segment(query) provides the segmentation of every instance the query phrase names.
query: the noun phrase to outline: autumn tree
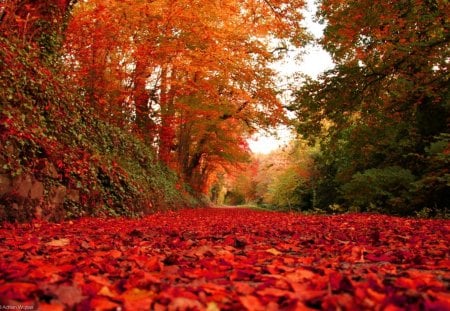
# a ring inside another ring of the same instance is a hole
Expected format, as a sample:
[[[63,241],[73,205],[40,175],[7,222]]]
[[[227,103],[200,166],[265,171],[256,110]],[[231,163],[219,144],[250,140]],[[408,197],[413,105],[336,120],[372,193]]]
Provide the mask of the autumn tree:
[[[314,155],[317,152],[315,147],[308,146],[305,141],[298,139],[293,139],[288,145],[278,150],[273,151],[268,154],[259,154],[253,155],[250,163],[238,171],[228,175],[226,180],[227,188],[226,202],[229,204],[244,203],[249,204],[256,204],[274,209],[301,210],[313,209],[315,205],[314,199],[315,195],[315,172],[312,164]]]
[[[308,210],[315,207],[314,196],[315,189],[314,178],[314,170],[312,166],[312,160],[316,151],[314,147],[310,147],[303,141],[299,139],[293,139],[288,146],[278,151],[272,152],[265,161],[266,168],[261,168],[257,179],[259,183],[256,187],[263,191],[263,198],[262,202],[278,209],[299,210]]]
[[[388,176],[396,166],[406,169],[415,176],[415,180],[422,180],[427,176],[438,174],[445,185],[448,175],[429,172],[426,151],[429,145],[443,139],[440,133],[448,133],[449,101],[449,31],[449,8],[446,1],[344,1],[324,0],[319,3],[318,17],[326,26],[321,44],[332,56],[337,67],[323,74],[317,81],[309,80],[297,93],[297,98],[292,107],[298,115],[300,133],[315,140],[319,137],[323,145],[322,170],[328,181],[324,183],[323,196],[333,192],[339,197],[338,191],[330,189],[324,185],[343,184],[349,182],[354,174],[361,173],[365,176],[375,171],[365,171],[375,168],[386,171],[376,176]],[[438,199],[417,199],[424,196],[415,194],[412,199],[397,197],[387,208],[397,212],[411,212],[411,206],[418,205],[443,208],[445,203]],[[435,191],[444,196],[449,192],[440,186],[427,190],[430,197],[437,198]],[[418,185],[411,182],[408,187],[413,193]]]
[[[80,82],[89,101],[112,122],[129,128],[153,146],[158,153],[159,159],[164,162],[198,190],[205,191],[211,184],[209,176],[217,168],[233,162],[244,160],[248,151],[245,140],[255,130],[275,125],[283,119],[283,110],[277,96],[273,79],[274,73],[268,65],[279,57],[286,44],[273,48],[273,42],[289,41],[297,46],[307,38],[300,24],[303,1],[166,1],[160,0],[149,2],[91,1],[77,4],[67,35],[66,50],[68,62],[72,64],[74,79]]]
[[[258,184],[256,178],[260,170],[260,157],[253,155],[250,162],[246,162],[233,170],[227,172],[227,174],[214,186],[222,186],[223,196],[223,202],[217,202],[220,203],[224,203],[228,205],[236,205],[249,204],[249,205],[258,203],[259,197],[257,193],[257,188]]]

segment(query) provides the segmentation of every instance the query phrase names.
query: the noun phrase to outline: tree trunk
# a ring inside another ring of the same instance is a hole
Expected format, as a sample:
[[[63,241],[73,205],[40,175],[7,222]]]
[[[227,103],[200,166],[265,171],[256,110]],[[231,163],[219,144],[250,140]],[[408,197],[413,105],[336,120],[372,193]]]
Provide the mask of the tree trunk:
[[[175,90],[170,81],[175,78],[175,70],[171,70],[165,67],[162,71],[160,103],[161,109],[161,122],[159,134],[160,143],[159,144],[159,159],[165,163],[170,167],[173,168],[173,161],[172,150],[175,148],[174,143],[176,135],[175,109],[174,104]]]
[[[146,89],[147,78],[148,76],[147,72],[148,68],[147,65],[144,61],[137,59],[136,62],[136,67],[134,77],[133,99],[134,101],[136,112],[136,128],[138,133],[143,139],[149,143],[152,143],[155,135],[155,123],[151,118],[151,114],[150,91]]]

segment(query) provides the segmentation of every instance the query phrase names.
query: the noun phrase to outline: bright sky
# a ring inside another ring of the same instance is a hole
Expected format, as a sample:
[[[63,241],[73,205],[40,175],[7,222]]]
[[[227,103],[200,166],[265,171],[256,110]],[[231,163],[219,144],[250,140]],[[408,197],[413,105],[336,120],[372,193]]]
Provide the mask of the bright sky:
[[[299,51],[287,52],[289,53],[285,61],[277,63],[274,68],[279,71],[282,81],[292,81],[294,74],[300,72],[315,78],[324,71],[332,68],[333,64],[330,55],[319,46],[309,45],[305,47],[305,52],[300,61],[295,59]],[[252,152],[267,154],[287,144],[293,135],[289,129],[284,125],[276,129],[276,134],[268,136],[260,133],[254,135],[252,139],[248,140],[249,146]],[[305,25],[312,34],[317,38],[321,37],[323,30],[323,26],[313,21],[313,17],[315,13],[315,9],[314,0],[308,0],[308,6],[305,15]]]

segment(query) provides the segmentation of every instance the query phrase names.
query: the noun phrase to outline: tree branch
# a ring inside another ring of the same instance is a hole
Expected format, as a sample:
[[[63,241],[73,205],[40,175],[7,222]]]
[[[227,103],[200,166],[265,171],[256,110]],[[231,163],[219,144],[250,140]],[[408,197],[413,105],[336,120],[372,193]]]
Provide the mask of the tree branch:
[[[268,0],[264,0],[264,1],[277,16],[280,14],[276,11],[276,10],[274,5]]]
[[[220,117],[221,120],[226,120],[230,118],[235,116],[235,115],[240,113],[241,111],[245,109],[245,108],[248,104],[248,102],[244,102],[236,111],[236,112],[232,114],[228,114],[226,113],[221,116]]]

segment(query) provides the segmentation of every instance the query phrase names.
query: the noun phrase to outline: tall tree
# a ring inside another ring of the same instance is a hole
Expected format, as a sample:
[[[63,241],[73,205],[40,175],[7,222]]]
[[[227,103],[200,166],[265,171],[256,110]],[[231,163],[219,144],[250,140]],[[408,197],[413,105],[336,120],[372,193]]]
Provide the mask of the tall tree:
[[[354,174],[374,167],[385,168],[398,165],[408,169],[420,178],[428,165],[423,161],[426,149],[440,133],[448,132],[449,104],[449,77],[448,72],[450,61],[449,6],[446,0],[427,1],[423,0],[381,1],[346,1],[324,0],[320,2],[318,16],[326,25],[321,43],[332,56],[336,67],[323,75],[316,81],[309,80],[299,91],[293,109],[297,112],[300,132],[306,136],[315,137],[321,136],[326,158],[340,183],[348,182]]]
[[[122,2],[109,0],[82,2],[75,8],[74,17],[70,24],[66,44],[68,60],[72,65],[74,77],[84,86],[84,91],[90,102],[104,112],[102,116],[131,129],[156,147],[160,159],[173,169],[177,170],[184,179],[203,190],[216,166],[243,159],[246,152],[245,138],[258,128],[264,128],[275,124],[283,119],[283,110],[276,93],[273,79],[274,73],[268,65],[280,55],[273,51],[273,42],[289,40],[298,46],[306,37],[300,24],[303,1],[203,1],[169,0]]]

